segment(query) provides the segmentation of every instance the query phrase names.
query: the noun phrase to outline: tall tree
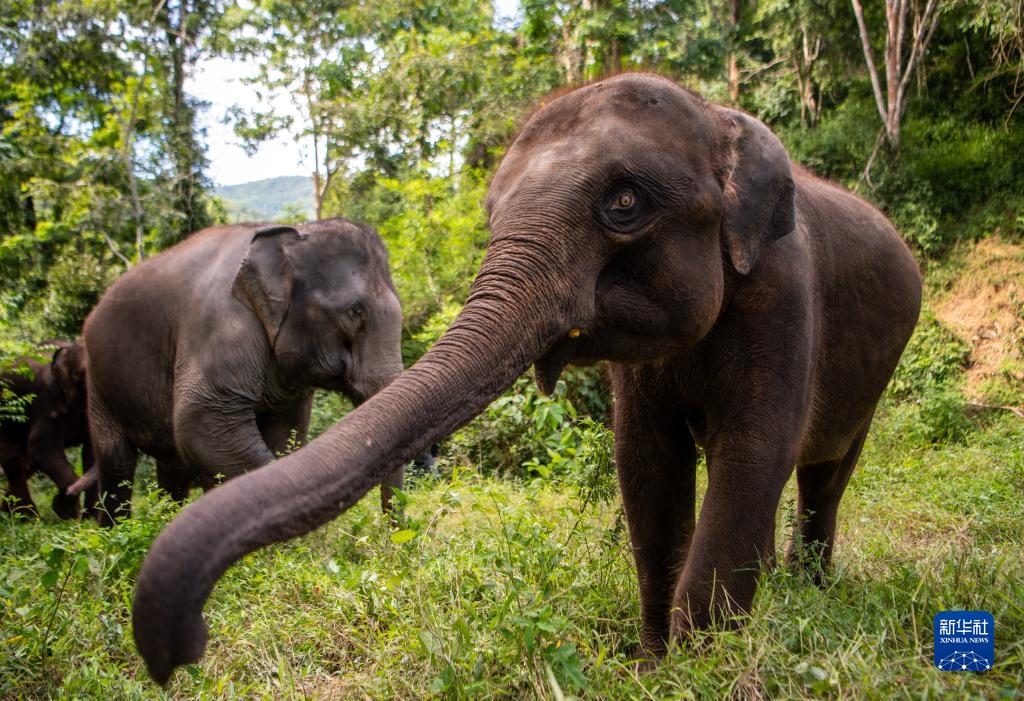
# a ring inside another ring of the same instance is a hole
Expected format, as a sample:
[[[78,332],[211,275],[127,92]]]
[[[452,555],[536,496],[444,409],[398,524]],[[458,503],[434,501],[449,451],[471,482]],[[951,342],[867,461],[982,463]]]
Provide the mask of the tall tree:
[[[885,84],[884,92],[875,60],[871,39],[860,0],[851,0],[858,25],[865,61],[877,108],[882,121],[886,138],[890,146],[895,149],[899,147],[902,118],[911,77],[925,53],[939,20],[942,9],[938,0],[893,0],[885,0],[885,44],[883,53]]]
[[[993,38],[991,52],[992,64],[990,69],[982,75],[982,80],[989,81],[998,78],[1008,79],[1007,96],[1011,104],[1007,117],[1008,121],[1024,101],[1024,3],[1019,0],[980,0],[973,3],[972,14],[969,24],[974,27],[982,29]]]
[[[154,37],[159,30],[163,37],[163,44],[156,44],[156,70],[161,81],[166,103],[164,115],[168,135],[169,155],[174,165],[174,179],[173,183],[175,207],[180,219],[176,238],[180,239],[211,222],[203,195],[206,188],[203,173],[205,162],[204,149],[196,138],[197,127],[196,123],[197,103],[186,91],[186,83],[203,53],[205,36],[213,30],[215,17],[221,11],[217,0],[151,0],[157,26],[153,27]]]
[[[343,125],[349,98],[359,81],[369,57],[359,37],[350,35],[347,3],[337,0],[325,2],[281,2],[259,3],[249,9],[237,12],[230,23],[231,36],[225,50],[238,57],[260,58],[257,70],[247,81],[261,94],[286,93],[290,98],[296,115],[281,115],[272,111],[244,110],[235,106],[230,112],[236,131],[249,151],[254,151],[258,144],[281,133],[290,133],[297,142],[308,141],[312,149],[312,182],[317,220],[323,217],[324,198],[349,153],[338,138]]]

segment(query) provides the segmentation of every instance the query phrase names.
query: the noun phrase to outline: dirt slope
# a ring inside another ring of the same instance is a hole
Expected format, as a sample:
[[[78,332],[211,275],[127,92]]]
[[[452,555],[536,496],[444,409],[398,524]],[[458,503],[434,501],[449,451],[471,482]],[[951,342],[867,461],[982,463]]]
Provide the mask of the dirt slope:
[[[971,345],[971,364],[967,371],[966,393],[972,401],[1019,405],[1024,404],[1024,246],[992,237],[980,241],[964,258],[964,267],[947,290],[933,304],[937,317]]]

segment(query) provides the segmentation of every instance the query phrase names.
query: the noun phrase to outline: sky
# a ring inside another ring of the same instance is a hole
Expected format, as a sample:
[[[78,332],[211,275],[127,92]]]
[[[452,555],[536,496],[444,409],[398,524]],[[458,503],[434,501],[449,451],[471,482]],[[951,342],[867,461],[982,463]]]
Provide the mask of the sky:
[[[210,104],[200,113],[199,124],[206,132],[205,143],[207,147],[208,175],[218,185],[230,185],[279,176],[296,175],[310,175],[312,171],[311,151],[307,143],[296,143],[292,136],[283,134],[262,144],[252,158],[246,155],[230,125],[223,123],[228,109],[237,104],[246,110],[257,109],[264,111],[269,107],[284,113],[295,114],[287,95],[278,95],[268,104],[257,99],[253,89],[243,84],[242,79],[252,74],[251,67],[243,61],[220,58],[203,60],[195,69],[187,92]]]
[[[291,135],[283,134],[262,144],[252,157],[247,156],[230,126],[223,122],[227,112],[235,104],[248,111],[255,108],[265,111],[269,107],[282,113],[296,116],[288,95],[278,95],[269,101],[259,102],[253,89],[244,85],[242,79],[254,74],[253,67],[244,61],[221,58],[208,58],[197,64],[186,88],[188,93],[210,104],[199,116],[199,126],[206,130],[207,157],[209,161],[208,174],[216,185],[230,185],[279,176],[312,175],[312,149],[308,140],[297,143]],[[495,13],[499,23],[512,22],[519,12],[518,0],[495,0]]]

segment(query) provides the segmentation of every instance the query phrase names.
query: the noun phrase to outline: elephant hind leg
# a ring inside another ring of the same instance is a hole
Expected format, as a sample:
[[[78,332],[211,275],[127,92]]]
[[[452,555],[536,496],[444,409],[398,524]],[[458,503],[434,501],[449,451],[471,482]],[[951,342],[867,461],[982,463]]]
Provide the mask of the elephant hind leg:
[[[99,524],[108,527],[113,526],[115,519],[130,516],[134,477],[137,464],[138,452],[120,422],[110,414],[99,400],[90,395],[90,419],[94,456],[99,473],[99,507],[95,514]]]
[[[822,587],[831,564],[839,505],[853,471],[858,461],[870,424],[870,419],[856,436],[842,459],[797,466],[798,501],[796,530],[788,545],[786,557],[787,563],[796,563],[812,571],[815,583]]]

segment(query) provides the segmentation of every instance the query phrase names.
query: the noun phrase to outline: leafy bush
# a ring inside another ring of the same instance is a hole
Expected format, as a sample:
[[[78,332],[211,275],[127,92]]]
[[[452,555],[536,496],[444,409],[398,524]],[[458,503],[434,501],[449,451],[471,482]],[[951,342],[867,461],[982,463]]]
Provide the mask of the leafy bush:
[[[967,436],[973,425],[966,406],[966,400],[960,386],[970,353],[970,347],[938,320],[926,307],[914,334],[906,348],[883,400],[884,411],[892,414],[890,428],[896,436],[915,444],[942,444],[959,442]]]
[[[313,440],[352,410],[353,406],[350,400],[339,392],[316,391],[314,399],[308,435],[309,440]]]
[[[950,388],[929,391],[913,401],[896,405],[888,404],[881,410],[887,417],[885,423],[888,439],[916,446],[936,446],[960,443],[968,437],[976,426],[976,422],[967,410],[966,398],[960,390]]]
[[[881,127],[870,95],[852,95],[833,110],[827,111],[816,129],[776,127],[792,158],[821,176],[838,181],[876,203],[889,216],[905,239],[929,258],[941,255],[957,241],[981,236],[997,229],[1015,236],[1024,233],[1024,224],[1019,213],[1024,203],[1024,186],[1019,176],[1024,152],[1024,130],[1007,125],[971,121],[936,109],[930,113],[921,106],[909,111],[903,126],[900,149],[893,153],[883,144],[872,167],[869,180],[863,180],[863,168],[875,144]]]
[[[603,419],[607,410],[603,393],[597,388],[601,378],[593,369],[570,369],[564,373],[551,396],[542,395],[529,375],[521,376],[509,391],[496,400],[476,419],[452,438],[450,448],[454,461],[479,464],[484,471],[523,477],[579,476],[587,473],[595,463],[610,464],[610,433],[590,412]]]
[[[809,168],[816,174],[852,187],[856,182],[872,149],[878,133],[878,115],[869,95],[859,99],[851,97],[833,110],[824,114],[818,127],[814,129],[781,127],[774,129],[795,161]]]
[[[480,264],[488,235],[483,207],[489,174],[482,171],[469,170],[455,177],[437,177],[423,171],[403,173],[400,177],[375,179],[354,197],[347,192],[332,192],[337,199],[328,203],[332,213],[337,213],[376,225],[389,250],[391,273],[403,305],[407,329],[417,331],[429,318],[454,300],[465,300],[474,275]]]
[[[51,336],[72,339],[80,335],[83,322],[109,285],[115,280],[121,270],[108,266],[90,253],[82,253],[69,246],[58,257],[47,273],[46,284],[43,294],[31,300],[23,312],[24,324],[39,337]]]
[[[946,327],[926,308],[922,313],[920,321],[901,358],[889,386],[888,396],[896,400],[919,399],[954,387],[969,360],[970,351],[969,346]]]
[[[15,373],[30,377],[34,374],[29,366],[22,362],[16,362],[20,358],[32,357],[43,361],[46,352],[53,349],[47,346],[35,348],[28,344],[4,340],[0,340],[0,373]],[[31,394],[19,396],[12,391],[8,383],[0,378],[0,421],[20,422],[25,420],[25,411],[33,400],[35,395]]]

